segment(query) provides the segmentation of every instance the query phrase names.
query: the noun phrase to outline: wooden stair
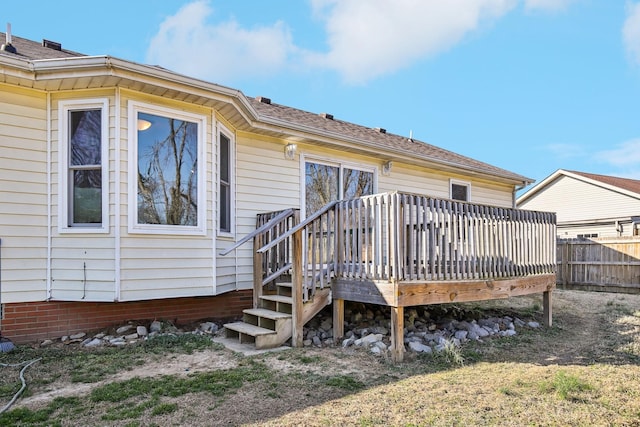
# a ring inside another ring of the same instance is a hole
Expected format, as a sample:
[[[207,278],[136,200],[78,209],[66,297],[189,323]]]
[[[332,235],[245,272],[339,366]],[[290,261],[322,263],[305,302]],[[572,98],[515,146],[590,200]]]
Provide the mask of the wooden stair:
[[[293,319],[292,315],[293,305],[293,299],[291,295],[292,283],[276,283],[276,293],[272,295],[263,295],[259,296],[258,308],[247,309],[243,310],[243,317],[242,321],[224,324],[226,337],[236,339],[241,343],[254,343],[257,350],[279,347],[291,338],[293,329]],[[313,318],[324,307],[331,303],[331,291],[328,287],[323,289],[317,289],[313,300],[306,302],[303,306],[302,323],[303,325]]]

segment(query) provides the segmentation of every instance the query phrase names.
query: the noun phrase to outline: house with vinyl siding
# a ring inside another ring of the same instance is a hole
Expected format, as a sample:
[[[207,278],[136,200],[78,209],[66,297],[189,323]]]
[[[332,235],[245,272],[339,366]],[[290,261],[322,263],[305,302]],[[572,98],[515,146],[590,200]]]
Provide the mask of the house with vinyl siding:
[[[589,238],[639,236],[640,218],[640,180],[568,170],[559,169],[535,185],[517,199],[517,206],[523,209],[556,212],[558,238]]]
[[[295,208],[303,219],[330,201],[380,193],[399,191],[508,209],[515,207],[515,192],[532,182],[526,177],[411,138],[348,122],[327,113],[313,113],[282,105],[265,97],[249,97],[238,90],[152,66],[104,55],[90,56],[77,53],[49,40],[38,42],[13,36],[0,52],[0,232],[2,334],[19,343],[112,325],[130,319],[168,319],[181,323],[207,318],[230,318],[251,306],[254,281],[254,255],[250,244],[233,246],[256,229],[256,215]]]

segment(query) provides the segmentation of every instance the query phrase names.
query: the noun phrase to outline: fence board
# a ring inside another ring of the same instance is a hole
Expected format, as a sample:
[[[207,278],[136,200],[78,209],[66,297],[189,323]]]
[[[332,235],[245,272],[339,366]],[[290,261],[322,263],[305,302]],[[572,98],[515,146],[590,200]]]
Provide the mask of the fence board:
[[[557,285],[570,289],[597,290],[611,292],[640,293],[640,237],[628,237],[612,239],[608,238],[588,239],[558,239],[556,248],[557,260]]]

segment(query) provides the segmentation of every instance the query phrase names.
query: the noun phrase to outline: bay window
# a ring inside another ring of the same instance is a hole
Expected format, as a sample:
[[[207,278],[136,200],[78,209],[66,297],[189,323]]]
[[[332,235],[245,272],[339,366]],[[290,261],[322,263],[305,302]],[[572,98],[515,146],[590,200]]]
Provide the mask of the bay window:
[[[205,230],[204,166],[204,149],[206,117],[173,110],[131,102],[129,106],[130,150],[130,207],[129,224],[131,232],[203,234]]]

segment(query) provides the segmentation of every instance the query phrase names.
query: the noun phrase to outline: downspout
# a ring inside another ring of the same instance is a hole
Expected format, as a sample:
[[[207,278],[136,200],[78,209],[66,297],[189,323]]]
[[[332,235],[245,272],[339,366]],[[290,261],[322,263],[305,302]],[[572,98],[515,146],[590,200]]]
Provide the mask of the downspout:
[[[47,243],[46,276],[46,300],[49,301],[52,297],[52,269],[51,265],[52,251],[52,187],[51,169],[52,159],[51,116],[51,95],[48,91],[46,95],[47,110],[46,114],[47,128],[47,200],[47,220],[48,224],[47,229]]]
[[[529,185],[530,183],[525,181],[522,185],[518,185],[514,186],[514,188],[512,192],[512,208],[515,209],[517,208],[516,199],[517,201],[517,192]]]

